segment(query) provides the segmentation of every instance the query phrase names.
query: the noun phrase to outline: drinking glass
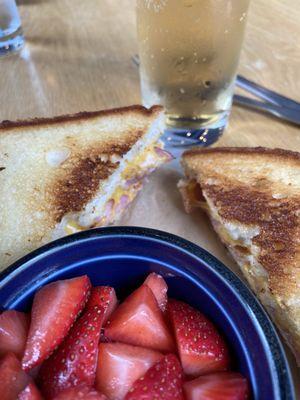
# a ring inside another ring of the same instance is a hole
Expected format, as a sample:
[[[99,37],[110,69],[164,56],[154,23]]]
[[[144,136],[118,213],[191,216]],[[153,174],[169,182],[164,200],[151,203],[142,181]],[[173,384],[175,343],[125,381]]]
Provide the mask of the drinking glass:
[[[19,50],[23,46],[24,41],[19,13],[17,7],[15,0],[0,0],[0,55],[4,55],[13,51]]]
[[[139,44],[140,70],[142,96],[144,105],[162,104],[165,108],[167,126],[184,131],[199,129],[202,134],[203,143],[211,143],[218,138],[226,126],[231,107],[236,74],[245,28],[248,8],[250,0],[137,0],[137,25]]]

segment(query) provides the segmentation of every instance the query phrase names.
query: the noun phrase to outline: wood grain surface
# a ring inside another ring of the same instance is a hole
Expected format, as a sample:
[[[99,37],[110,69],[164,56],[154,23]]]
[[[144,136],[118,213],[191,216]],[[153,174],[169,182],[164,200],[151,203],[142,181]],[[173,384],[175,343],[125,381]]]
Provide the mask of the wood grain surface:
[[[129,0],[18,0],[26,41],[26,45],[20,53],[0,59],[0,84],[1,96],[0,119],[20,119],[32,117],[47,116],[140,103],[140,96],[138,70],[131,60],[131,56],[137,52],[135,25],[135,1]],[[249,16],[246,38],[240,64],[239,72],[245,76],[274,90],[300,101],[300,0],[252,0]],[[300,151],[300,128],[242,108],[234,107],[232,113],[228,129],[217,145],[244,146],[264,145],[271,147],[280,147]],[[299,372],[292,356],[288,353],[296,382],[300,383]]]

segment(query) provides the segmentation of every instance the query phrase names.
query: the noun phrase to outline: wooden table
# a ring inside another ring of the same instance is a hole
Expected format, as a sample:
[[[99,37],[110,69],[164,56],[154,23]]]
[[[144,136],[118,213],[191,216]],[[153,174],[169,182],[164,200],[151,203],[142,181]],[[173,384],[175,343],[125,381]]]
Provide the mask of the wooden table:
[[[13,119],[53,115],[140,103],[139,80],[137,68],[132,63],[131,56],[137,52],[135,28],[134,0],[19,0],[20,9],[26,40],[26,46],[19,55],[13,55],[0,60],[0,82],[1,96],[0,119]],[[240,65],[240,72],[247,77],[300,101],[300,0],[253,0],[249,18],[248,30]],[[300,132],[299,128],[241,108],[234,107],[228,129],[217,145],[250,146],[258,145],[275,146],[300,151]],[[292,356],[288,353],[291,365],[294,371],[295,380],[300,381],[299,371],[296,367]],[[182,232],[183,236],[190,238],[188,233]]]

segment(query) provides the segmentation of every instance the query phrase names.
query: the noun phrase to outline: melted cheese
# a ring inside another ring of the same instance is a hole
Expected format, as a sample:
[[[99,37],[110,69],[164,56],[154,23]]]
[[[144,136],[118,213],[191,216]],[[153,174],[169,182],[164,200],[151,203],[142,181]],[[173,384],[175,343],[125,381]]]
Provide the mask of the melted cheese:
[[[126,182],[126,180],[136,177],[142,176],[149,169],[157,167],[160,160],[160,156],[156,153],[155,148],[159,146],[156,144],[148,149],[141,154],[139,154],[130,162],[128,162],[126,167],[121,175],[122,179],[122,182]],[[111,197],[107,203],[113,199],[114,205],[112,209],[112,214],[110,220],[113,221],[116,215],[116,209],[121,200],[121,196],[128,196],[128,202],[132,202],[141,186],[141,183],[137,183],[137,184],[126,187],[122,185],[116,187],[116,189]],[[66,234],[71,234],[85,230],[87,228],[80,225],[73,219],[69,219],[66,224],[64,228]],[[111,222],[104,217],[96,221],[93,227],[99,226],[103,226]]]
[[[71,218],[67,223],[64,228],[66,234],[68,235],[76,233],[84,230],[84,228],[78,224],[75,220],[71,220]]]
[[[152,146],[146,150],[142,153],[137,155],[133,161],[128,163],[122,174],[122,178],[125,179],[129,179],[135,176],[139,176],[140,175],[147,169],[153,167],[155,167],[159,158],[154,148],[159,146]]]
[[[132,202],[136,195],[138,190],[134,188],[129,188],[127,189],[120,186],[115,191],[113,195],[109,200],[109,201],[113,200],[114,201],[114,205],[112,209],[112,214],[110,219],[112,220],[115,218],[116,212],[116,208],[120,203],[122,195],[123,196],[128,196],[128,202]],[[74,220],[70,219],[65,226],[65,230],[66,234],[71,234],[82,231],[86,230],[87,228],[80,225]],[[103,217],[97,221],[93,226],[93,227],[97,227],[103,226],[110,222],[111,221],[107,221],[107,218]]]

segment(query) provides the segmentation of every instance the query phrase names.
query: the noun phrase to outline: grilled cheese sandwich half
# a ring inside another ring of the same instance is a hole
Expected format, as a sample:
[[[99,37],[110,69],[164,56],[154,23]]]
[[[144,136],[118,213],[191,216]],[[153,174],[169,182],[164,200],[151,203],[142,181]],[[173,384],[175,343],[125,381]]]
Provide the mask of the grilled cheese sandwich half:
[[[36,248],[54,239],[85,229],[111,224],[117,221],[142,187],[143,179],[163,163],[172,157],[163,149],[159,139],[163,129],[163,109],[158,106],[147,109],[141,106],[132,106],[125,108],[85,113],[46,119],[38,119],[14,122],[4,121],[0,124],[0,222],[1,237],[0,244],[0,270]]]
[[[205,150],[192,150],[184,153],[182,163],[187,177],[178,184],[183,197],[185,208],[189,212],[198,207],[204,208],[209,216],[215,230],[238,264],[251,287],[263,304],[286,339],[299,362],[300,358],[300,153],[278,149],[254,148],[217,148]]]

